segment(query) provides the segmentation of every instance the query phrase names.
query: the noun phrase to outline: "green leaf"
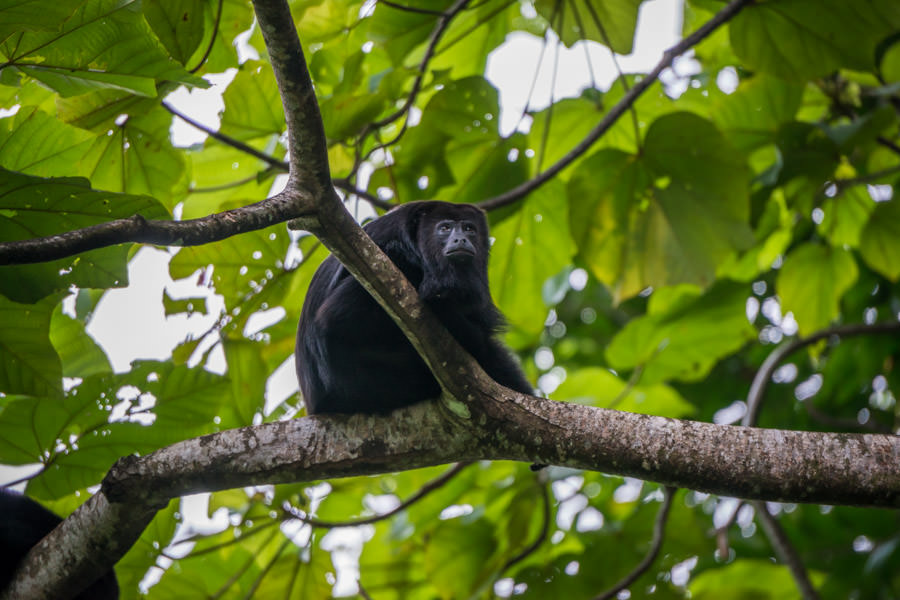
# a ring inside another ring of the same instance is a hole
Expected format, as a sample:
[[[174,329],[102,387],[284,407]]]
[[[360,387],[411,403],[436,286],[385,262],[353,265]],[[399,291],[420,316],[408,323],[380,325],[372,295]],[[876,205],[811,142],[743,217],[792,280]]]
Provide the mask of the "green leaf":
[[[272,69],[269,64],[256,61],[247,61],[224,93],[223,98],[226,108],[222,115],[220,133],[244,141],[281,135],[285,129],[285,120],[280,98]]]
[[[748,151],[773,142],[780,126],[792,120],[800,106],[803,90],[801,85],[760,74],[746,80],[742,80],[736,91],[716,102],[711,114],[714,121],[720,130],[736,148]]]
[[[261,289],[271,281],[275,273],[281,271],[290,239],[285,227],[281,225],[262,230],[250,232],[211,244],[182,248],[169,263],[169,270],[173,279],[184,278],[209,265],[215,265],[212,278],[218,292],[224,296],[227,308],[238,308],[237,315],[248,294],[255,288]]]
[[[502,44],[510,30],[529,28],[543,32],[543,21],[538,17],[528,18],[523,15],[519,6],[514,3],[498,6],[491,3],[476,4],[472,3],[452,20],[449,27],[437,47],[433,58],[429,65],[432,72],[446,71],[451,80],[459,80],[466,77],[483,75],[487,61],[492,51]]]
[[[394,64],[398,65],[410,60],[413,50],[428,39],[435,25],[437,18],[434,14],[399,9],[385,4],[376,4],[371,19],[369,34],[372,40],[378,45],[383,46]],[[451,0],[430,0],[427,5],[427,9],[431,11],[443,11],[451,5]]]
[[[364,93],[357,93],[337,94],[320,102],[321,115],[327,136],[330,140],[343,140],[359,134],[368,125],[373,122],[387,105],[387,99],[380,94]]]
[[[40,66],[20,65],[19,70],[56,91],[61,97],[66,98],[91,92],[100,89],[110,89],[119,90],[147,97],[153,97],[157,96],[155,82],[153,78],[103,72],[81,71]]]
[[[869,0],[865,2],[846,2],[842,0],[789,0],[774,2],[758,2],[744,8],[730,23],[731,42],[737,55],[748,63],[751,68],[771,73],[790,81],[800,81],[825,75],[841,67],[859,70],[873,70],[876,45],[886,36],[900,28],[900,14],[894,0]]]
[[[630,54],[637,20],[638,10],[642,0],[585,0],[577,1],[537,0],[534,7],[549,23],[568,47],[581,40],[588,39],[604,44],[619,54]]]
[[[776,290],[781,301],[783,312],[792,311],[797,322],[801,335],[808,335],[828,326],[839,314],[839,302],[843,295],[857,279],[858,269],[855,260],[849,251],[813,243],[807,243],[796,248],[786,257],[783,265],[776,279]]]
[[[115,566],[116,575],[122,591],[137,589],[140,582],[146,576],[148,569],[155,565],[163,550],[168,547],[173,538],[177,526],[181,525],[183,518],[179,510],[181,506],[181,498],[175,498],[170,501],[166,507],[159,511],[135,543]]]
[[[613,339],[605,351],[610,365],[617,370],[627,370],[642,367],[641,384],[646,385],[672,379],[691,381],[703,378],[720,359],[738,350],[755,336],[755,331],[746,319],[745,308],[747,292],[745,286],[721,283],[702,296],[696,287],[685,285],[657,290],[652,294],[646,315],[631,320]]]
[[[15,39],[15,43],[4,43],[0,49],[9,64],[19,68],[54,89],[64,97],[85,93],[100,87],[124,90],[147,96],[156,96],[155,84],[164,81],[207,87],[204,80],[186,72],[163,52],[142,15],[140,2],[124,0],[87,0],[62,25],[58,31],[39,31],[27,32]]]
[[[48,298],[35,304],[19,304],[0,296],[0,392],[11,394],[23,394],[37,396],[47,395],[56,397],[62,393],[62,369],[60,359],[52,345],[49,337],[51,318],[55,304],[59,303],[59,298]]]
[[[153,198],[96,191],[90,188],[86,180],[79,178],[62,178],[46,179],[29,176],[0,169],[0,239],[12,241],[56,234],[138,214],[146,218],[163,218],[168,213]],[[127,285],[127,246],[118,246],[87,252],[77,256],[49,262],[26,265],[13,265],[0,267],[0,293],[17,301],[32,302],[71,285],[101,288]]]
[[[83,2],[83,0],[61,0],[50,2],[43,0],[0,0],[0,40],[5,40],[9,35],[29,31],[58,31],[61,23],[65,22]]]
[[[547,308],[541,301],[522,302],[522,298],[540,298],[542,288],[546,280],[564,268],[571,259],[574,249],[569,230],[569,222],[565,204],[558,201],[561,196],[561,183],[550,182],[530,194],[514,214],[492,228],[491,234],[496,240],[491,250],[489,275],[490,285],[495,301],[507,318],[515,327],[532,335],[539,333],[546,318]]]
[[[691,597],[696,600],[709,600],[721,598],[725,589],[730,599],[739,600],[792,600],[802,598],[788,568],[765,561],[746,558],[719,568],[709,569],[692,578],[689,585]],[[824,574],[812,571],[810,575],[814,586],[819,585],[825,578]]]
[[[55,416],[52,426],[43,429],[39,443],[53,467],[42,472],[29,483],[29,490],[41,498],[56,498],[99,482],[110,467],[120,456],[136,453],[145,454],[176,441],[214,431],[220,423],[225,427],[236,425],[221,408],[230,399],[228,379],[199,368],[178,367],[168,362],[143,361],[134,363],[131,371],[117,375],[101,375],[88,377],[80,384],[67,392],[61,414],[58,400],[42,398],[36,411],[48,411]],[[107,404],[117,402],[127,402],[125,420],[108,423]],[[52,441],[58,438],[69,444],[62,449]]]
[[[663,384],[630,386],[607,369],[588,367],[567,374],[565,381],[552,394],[553,400],[575,402],[588,405],[640,413],[678,418],[689,416],[695,412],[694,406],[687,401],[673,388]]]
[[[227,339],[224,343],[224,347],[228,369],[227,375],[231,385],[232,402],[228,404],[228,409],[234,411],[236,424],[243,425],[252,425],[255,414],[262,411],[265,400],[265,388],[269,371],[260,352],[260,344],[245,340],[237,340]]]
[[[168,317],[177,314],[185,314],[189,315],[196,314],[208,314],[207,297],[192,297],[181,299],[174,299],[170,297],[167,289],[163,291],[163,304],[165,315]]]
[[[254,594],[261,598],[300,598],[312,600],[328,600],[332,599],[332,584],[328,581],[335,571],[329,554],[316,545],[307,553],[311,555],[308,561],[304,560],[302,555],[293,548],[277,559],[266,572]]]
[[[748,173],[744,160],[709,122],[691,113],[672,113],[658,118],[648,130],[641,159],[613,150],[602,151],[583,162],[573,175],[568,192],[573,207],[572,222],[581,255],[596,276],[614,290],[616,299],[628,298],[648,286],[658,287],[686,282],[706,286],[714,281],[716,269],[737,251],[749,248],[754,240],[749,226]]]
[[[560,160],[592,130],[602,115],[603,109],[597,102],[581,97],[560,100],[544,110],[533,114],[533,120],[528,136],[530,147],[534,149],[536,165],[545,168]],[[609,142],[604,138],[603,142]]]
[[[425,548],[424,566],[425,570],[424,575],[444,599],[458,599],[474,597],[489,581],[496,567],[496,561],[492,559],[497,544],[491,524],[482,518],[468,523],[462,523],[460,518],[441,522],[430,535]]]
[[[14,116],[0,119],[0,162],[4,169],[38,175],[80,174],[75,167],[89,147],[93,136],[82,130],[62,123],[35,107],[23,107]],[[0,184],[7,177],[0,171]]]
[[[204,17],[202,0],[143,0],[142,5],[144,16],[157,37],[167,50],[169,55],[183,65],[186,65],[188,60],[200,44],[204,36]]]
[[[185,178],[187,164],[183,153],[171,145],[168,130],[172,117],[160,107],[146,114],[130,117],[108,135],[98,136],[82,159],[83,168],[89,169],[92,184],[99,188],[135,194],[146,194],[165,200],[171,209],[186,190],[187,182]]]
[[[632,215],[639,212],[651,175],[634,156],[618,150],[609,149],[598,152],[582,162],[569,181],[567,195],[570,200],[570,224],[580,257],[595,276],[613,290],[617,297],[630,296],[645,287],[644,278],[628,266],[641,256],[632,257],[629,252],[629,227],[636,222]],[[642,232],[634,232],[634,236],[640,236]]]
[[[878,204],[875,208],[860,235],[860,243],[859,248],[863,259],[869,266],[891,280],[896,282],[900,276],[900,199],[896,198],[889,201]]]
[[[110,374],[112,369],[106,354],[87,332],[83,321],[69,316],[63,313],[61,304],[58,304],[52,314],[50,333],[50,339],[62,362],[62,374],[66,377],[78,377],[82,378],[97,374]]]
[[[821,206],[824,216],[818,227],[818,231],[827,238],[831,245],[837,247],[846,246],[855,247],[859,245],[861,233],[876,205],[864,186],[857,185],[844,190],[832,197],[826,199]]]

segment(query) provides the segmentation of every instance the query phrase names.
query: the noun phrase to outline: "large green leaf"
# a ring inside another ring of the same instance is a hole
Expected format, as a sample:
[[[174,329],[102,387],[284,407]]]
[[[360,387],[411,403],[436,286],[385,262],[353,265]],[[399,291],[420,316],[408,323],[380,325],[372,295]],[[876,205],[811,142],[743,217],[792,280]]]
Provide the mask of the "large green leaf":
[[[651,297],[647,314],[632,320],[616,335],[605,351],[611,367],[618,370],[643,369],[640,382],[646,385],[675,378],[690,381],[704,377],[719,359],[734,352],[756,336],[747,319],[745,309],[747,292],[744,286],[722,283],[703,295],[695,286],[684,285],[655,291]]]
[[[10,66],[14,66],[58,92],[63,97],[75,96],[101,88],[124,90],[142,96],[156,97],[156,84],[162,81],[172,81],[205,87],[206,83],[200,78],[186,72],[166,55],[143,18],[140,2],[124,0],[87,0],[64,23],[59,31],[33,31],[17,36],[13,44],[8,40],[0,45],[0,51]]]
[[[49,298],[38,303],[29,305],[16,303],[0,295],[0,392],[8,394],[22,394],[38,396],[48,395],[56,397],[62,390],[62,369],[60,359],[53,347],[49,336],[51,317],[54,305],[58,302],[58,298]]]
[[[747,80],[743,80],[735,92],[718,100],[712,113],[712,119],[723,134],[729,139],[730,143],[743,150],[752,150],[766,144],[774,142],[776,134],[780,126],[792,120],[801,103],[803,86],[761,74]]]
[[[882,203],[876,207],[860,235],[860,253],[867,264],[874,269],[893,281],[897,281],[900,276],[900,199],[895,198],[890,201]]]
[[[641,0],[537,0],[534,7],[548,22],[564,43],[569,46],[586,38],[606,45],[619,54],[628,54],[632,52],[634,34]]]
[[[730,24],[731,40],[736,54],[754,68],[771,73],[790,81],[799,81],[825,75],[841,67],[859,70],[873,70],[875,66],[876,47],[886,37],[900,28],[900,10],[894,0],[870,0],[855,2],[840,0],[781,0],[755,3],[743,9]]]
[[[425,551],[425,576],[437,590],[441,598],[448,599],[475,597],[477,592],[489,582],[489,577],[497,567],[496,560],[491,560],[497,543],[494,537],[493,529],[487,521],[479,519],[468,523],[461,523],[457,520],[442,522],[430,535]]]
[[[773,564],[767,561],[745,559],[719,568],[706,570],[692,579],[689,586],[691,597],[700,600],[710,600],[721,598],[724,590],[728,590],[728,597],[737,600],[794,600],[802,597],[787,566]],[[811,573],[812,580],[819,585],[824,577],[821,573]]]
[[[371,38],[375,43],[383,46],[395,64],[412,63],[410,59],[412,53],[415,48],[426,41],[434,28],[437,18],[431,11],[443,11],[452,4],[451,0],[430,0],[425,11],[407,10],[386,4],[376,4],[372,17],[369,31]]]
[[[97,374],[108,374],[112,372],[112,368],[104,351],[91,337],[87,332],[83,321],[69,316],[63,312],[60,303],[55,309],[52,316],[50,332],[50,339],[62,362],[62,374],[67,377],[78,377],[82,378]]]
[[[857,279],[858,268],[852,254],[845,250],[814,243],[806,243],[792,251],[786,258],[776,280],[776,288],[784,311],[792,311],[802,335],[808,335],[829,325],[839,314],[839,303],[843,295]]]
[[[172,146],[167,132],[172,118],[166,111],[159,108],[144,115],[130,117],[112,130],[110,135],[98,136],[81,161],[85,169],[90,169],[91,182],[95,187],[134,194],[146,194],[166,200],[166,206],[171,209],[186,190],[187,182],[185,178],[187,165],[184,155]]]
[[[605,368],[584,368],[568,374],[565,381],[552,395],[553,400],[571,401],[589,405],[640,413],[678,418],[689,416],[695,412],[695,408],[671,387],[663,384],[645,385],[630,385]]]
[[[50,2],[43,0],[0,0],[0,40],[5,40],[9,35],[29,31],[58,31],[61,25],[82,4],[84,0],[61,0]]]
[[[158,38],[172,58],[185,65],[204,37],[204,27],[203,0],[143,0],[142,5],[144,16]]]
[[[247,61],[224,93],[223,100],[227,108],[222,115],[220,132],[233,138],[244,141],[281,135],[285,128],[285,119],[278,90],[271,67],[268,63],[261,63],[257,61]]]
[[[735,252],[749,247],[754,240],[749,226],[748,173],[744,159],[709,122],[691,113],[674,113],[660,117],[649,127],[640,159],[611,149],[601,152],[582,163],[573,175],[568,192],[572,205],[572,223],[581,256],[598,278],[614,289],[618,298],[628,298],[648,286],[661,286],[687,282],[706,286],[713,282],[717,268]]]
[[[563,196],[561,183],[556,182],[545,185],[529,195],[524,204],[515,214],[493,227],[491,233],[496,240],[491,250],[489,278],[494,299],[512,325],[530,335],[535,335],[542,330],[547,314],[547,307],[539,300],[545,281],[559,272],[570,262],[574,249],[570,234],[566,205],[558,199]],[[533,298],[532,302],[522,302],[522,298]]]
[[[82,130],[62,123],[35,107],[23,107],[14,116],[0,119],[0,164],[6,169],[37,175],[82,175],[77,166],[79,161],[90,146],[92,135]]]
[[[199,269],[203,269],[210,265],[215,265],[212,276],[217,292],[223,295],[229,308],[236,308],[235,317],[241,312],[240,307],[252,292],[258,292],[274,278],[274,274],[282,269],[290,239],[285,227],[281,225],[266,229],[247,233],[211,244],[182,248],[170,262],[169,270],[173,278],[178,279],[190,276]]]
[[[42,498],[56,498],[97,483],[119,457],[134,453],[144,454],[187,437],[196,436],[236,424],[221,406],[230,399],[228,379],[199,368],[176,367],[170,363],[145,361],[134,365],[130,372],[119,375],[101,375],[85,378],[81,384],[68,391],[62,407],[56,399],[40,399],[33,411],[47,411],[56,416],[50,425],[40,430],[39,444],[52,467],[42,472],[29,483],[29,491]],[[104,406],[122,401],[126,403],[125,417],[107,424],[108,414]],[[54,441],[61,438],[67,445],[61,449]]]
[[[824,216],[818,227],[819,232],[826,237],[831,245],[838,247],[846,246],[855,247],[859,246],[861,231],[868,221],[870,215],[876,207],[875,203],[864,186],[857,185],[844,190],[832,197],[826,199],[822,204]]]
[[[614,290],[617,296],[631,295],[644,287],[644,279],[637,270],[627,268],[629,264],[639,260],[640,255],[632,257],[629,252],[629,230],[636,219],[631,215],[638,214],[646,200],[645,196],[651,175],[634,156],[618,150],[609,149],[600,151],[584,161],[571,178],[567,190],[570,206],[570,224],[580,257],[598,279]],[[642,232],[634,232],[635,236],[640,237]]]
[[[11,240],[28,239],[37,236],[47,236],[138,214],[146,218],[163,218],[168,214],[154,198],[97,191],[90,188],[86,180],[79,178],[63,178],[43,179],[0,169],[0,239]],[[0,267],[0,293],[18,301],[31,302],[73,284],[82,287],[110,287],[127,285],[126,246],[95,250],[78,256],[42,263]]]

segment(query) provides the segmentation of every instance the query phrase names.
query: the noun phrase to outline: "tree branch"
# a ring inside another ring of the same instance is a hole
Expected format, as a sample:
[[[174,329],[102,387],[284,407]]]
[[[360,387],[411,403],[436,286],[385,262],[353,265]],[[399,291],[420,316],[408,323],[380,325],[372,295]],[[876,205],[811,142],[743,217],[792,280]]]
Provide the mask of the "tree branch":
[[[389,511],[368,517],[346,521],[324,521],[305,515],[298,514],[296,510],[290,509],[291,516],[316,528],[335,529],[333,528],[350,527],[371,524],[384,520],[408,508],[432,492],[442,487],[450,481],[471,463],[457,463],[440,476],[422,486],[418,491]]]
[[[135,242],[159,245],[188,246],[204,244],[267,227],[306,214],[308,201],[293,190],[287,189],[281,193],[251,205],[192,220],[180,221],[147,220],[138,215],[46,237],[0,243],[0,265],[40,263],[67,257],[90,250],[123,243]]]
[[[584,139],[554,164],[534,178],[499,195],[480,202],[479,206],[486,210],[492,210],[516,202],[554,177],[588,150],[618,119],[626,111],[630,108],[640,95],[656,81],[663,70],[671,64],[674,59],[701,41],[722,25],[732,18],[745,6],[755,0],[733,0],[716,15],[687,37],[664,53],[662,58],[656,66],[630,89],[606,114]]]
[[[804,600],[819,600],[819,596],[809,579],[806,568],[783,529],[773,515],[769,513],[764,502],[757,501],[752,503],[755,510],[757,519],[770,542],[779,560],[788,567]]]
[[[782,361],[788,356],[797,350],[832,336],[839,337],[900,332],[900,322],[885,322],[870,324],[850,324],[837,326],[819,331],[805,338],[799,338],[783,344],[771,352],[764,361],[755,375],[750,387],[747,398],[747,410],[741,422],[743,426],[752,426],[756,424],[765,390],[774,372]]]
[[[664,496],[663,500],[654,523],[652,540],[648,552],[635,568],[612,587],[596,596],[593,600],[608,600],[631,585],[651,566],[658,556],[664,539],[665,527],[667,523],[672,501],[676,490],[670,487],[666,487],[663,492]]]
[[[217,140],[228,146],[232,147],[250,155],[268,164],[272,167],[284,171],[288,171],[289,167],[288,163],[277,159],[247,144],[206,126],[192,118],[184,114],[169,104],[164,101],[160,105],[173,115],[187,123],[196,129]]]
[[[1,598],[62,596],[73,593],[76,585],[108,570],[128,549],[160,505],[185,494],[247,486],[375,474],[469,460],[514,460],[566,466],[628,476],[721,495],[773,501],[900,507],[900,436],[801,432],[719,425],[656,417],[551,401],[512,393],[491,383],[495,401],[474,390],[469,415],[446,410],[448,400],[418,404],[385,416],[316,416],[226,431],[176,443],[144,457],[128,456],[118,462],[103,481],[102,489],[29,553],[11,587]],[[63,550],[60,562],[49,558]],[[725,462],[722,456],[739,457]]]

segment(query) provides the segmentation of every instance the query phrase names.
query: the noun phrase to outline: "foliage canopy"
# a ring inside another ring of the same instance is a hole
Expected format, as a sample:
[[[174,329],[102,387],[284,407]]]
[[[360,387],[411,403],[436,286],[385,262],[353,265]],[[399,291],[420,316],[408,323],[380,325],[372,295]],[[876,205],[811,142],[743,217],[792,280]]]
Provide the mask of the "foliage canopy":
[[[294,0],[290,4],[318,97],[333,177],[353,208],[428,198],[488,205],[492,225],[491,288],[511,327],[506,339],[522,358],[528,375],[553,399],[670,417],[725,422],[740,420],[754,375],[780,341],[860,323],[854,334],[799,346],[769,377],[759,424],[786,429],[897,432],[900,334],[868,331],[864,325],[896,322],[900,309],[900,129],[900,5],[894,0],[796,0],[752,2],[693,48],[694,55],[659,80],[625,72],[605,91],[591,81],[583,92],[525,112],[513,132],[502,131],[500,93],[484,76],[490,55],[513,34],[543,37],[547,47],[598,44],[624,54],[631,51],[641,0],[424,1]],[[26,240],[140,215],[146,219],[190,219],[257,202],[269,196],[284,169],[286,125],[281,100],[251,4],[240,0],[70,0],[20,3],[0,0],[0,242]],[[72,511],[118,457],[147,452],[195,435],[303,414],[298,394],[265,411],[268,379],[290,357],[304,290],[326,251],[310,236],[292,235],[282,223],[208,244],[180,248],[168,264],[172,279],[194,278],[224,300],[206,335],[181,342],[166,361],[141,360],[119,373],[86,331],[105,290],[129,285],[128,262],[138,246],[114,245],[47,262],[0,266],[0,464],[39,466],[27,480],[27,493],[63,513]],[[657,485],[553,467],[537,477],[520,463],[470,465],[394,517],[360,528],[359,582],[375,598],[592,597],[621,579],[646,554],[663,494]],[[174,501],[116,567],[125,598],[138,596],[138,583],[159,559],[167,569],[145,592],[150,597],[331,597],[336,569],[344,590],[355,588],[341,536],[284,519],[308,513],[323,521],[343,521],[382,510],[410,496],[442,472],[437,469],[211,494],[209,511],[227,510],[231,525],[210,535],[196,535],[191,553],[172,562],[163,553],[182,518]],[[717,540],[709,532],[737,509],[732,500],[683,491],[674,496],[659,558],[630,588],[633,598],[800,598],[788,567],[770,562],[773,551],[746,504]],[[822,598],[892,598],[900,595],[900,530],[897,513],[862,508],[781,505],[774,512]],[[206,75],[228,74],[217,136],[186,148],[173,145],[167,96],[182,86],[207,88]],[[650,85],[598,141],[572,154],[608,111],[641,82]],[[683,7],[685,35],[709,21],[725,4],[712,0],[688,0]],[[209,312],[208,293],[189,298],[161,298],[168,316]],[[530,182],[556,164],[558,174],[511,200],[500,195]],[[213,347],[224,352],[225,374],[206,369]],[[250,318],[277,309],[281,318],[256,331]]]

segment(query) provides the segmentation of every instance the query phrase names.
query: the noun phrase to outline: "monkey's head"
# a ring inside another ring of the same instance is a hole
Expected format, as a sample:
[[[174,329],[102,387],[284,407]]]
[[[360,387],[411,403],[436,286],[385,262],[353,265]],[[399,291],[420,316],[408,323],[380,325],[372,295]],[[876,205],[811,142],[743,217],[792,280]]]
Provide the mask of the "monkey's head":
[[[460,302],[480,302],[490,298],[487,286],[487,269],[489,250],[488,227],[484,212],[479,208],[469,205],[440,202],[422,203],[417,224],[416,239],[424,275],[418,290],[423,300],[450,299]]]

